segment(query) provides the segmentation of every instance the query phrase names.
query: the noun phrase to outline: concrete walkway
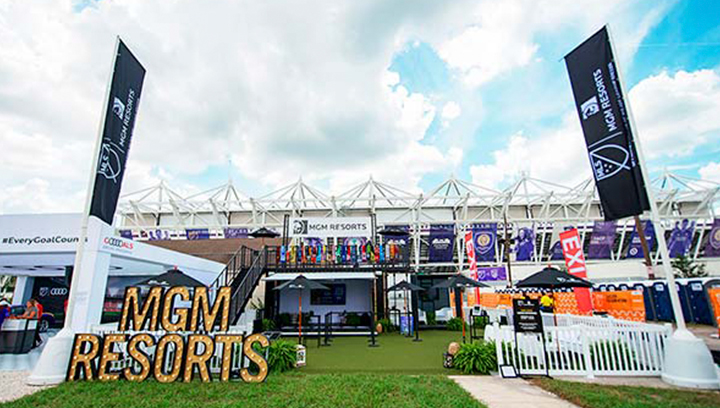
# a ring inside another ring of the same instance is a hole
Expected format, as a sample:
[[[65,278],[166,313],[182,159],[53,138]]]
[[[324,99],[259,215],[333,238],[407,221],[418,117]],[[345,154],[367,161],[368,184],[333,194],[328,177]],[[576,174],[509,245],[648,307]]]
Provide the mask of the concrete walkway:
[[[3,384],[0,388],[0,403],[11,401],[36,392],[49,387],[40,387],[30,386],[26,384],[27,377],[30,375],[30,372],[24,371],[0,371],[0,384]]]
[[[538,408],[577,408],[577,406],[561,399],[550,393],[532,385],[523,379],[507,379],[491,376],[450,376],[450,378],[460,385],[475,398],[491,408],[520,407],[524,406]]]

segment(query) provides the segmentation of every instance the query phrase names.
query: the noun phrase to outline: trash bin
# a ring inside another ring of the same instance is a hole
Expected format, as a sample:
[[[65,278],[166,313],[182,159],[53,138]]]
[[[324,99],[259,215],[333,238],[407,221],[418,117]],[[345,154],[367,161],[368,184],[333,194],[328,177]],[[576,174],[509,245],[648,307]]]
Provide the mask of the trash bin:
[[[298,344],[297,346],[296,344],[296,367],[302,367],[306,365],[306,347],[302,345]]]
[[[693,322],[700,324],[713,325],[713,314],[711,310],[703,282],[699,280],[695,280],[693,281],[688,281],[686,287],[686,291],[689,304],[692,311]]]
[[[667,285],[663,282],[654,282],[651,287],[652,296],[655,307],[656,316],[656,320],[661,321],[674,321],[674,315],[671,304],[669,294],[667,290]]]
[[[694,320],[693,315],[688,298],[686,285],[681,284],[676,282],[676,289],[677,289],[680,302],[684,317],[686,322],[693,322]]]

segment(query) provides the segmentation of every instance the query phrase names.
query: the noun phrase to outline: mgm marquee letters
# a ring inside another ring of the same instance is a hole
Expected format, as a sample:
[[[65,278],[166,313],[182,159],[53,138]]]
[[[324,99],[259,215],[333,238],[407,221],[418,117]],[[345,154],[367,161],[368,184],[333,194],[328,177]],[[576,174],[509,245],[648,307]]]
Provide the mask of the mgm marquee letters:
[[[268,365],[263,355],[259,354],[252,346],[257,342],[262,348],[270,345],[266,337],[256,334],[247,337],[237,334],[227,334],[230,316],[231,287],[223,287],[219,289],[214,303],[211,307],[207,287],[196,287],[191,300],[190,291],[185,287],[173,287],[163,292],[163,287],[152,287],[142,303],[138,287],[130,287],[126,289],[121,319],[118,326],[119,332],[103,336],[92,334],[76,334],[67,372],[67,381],[98,379],[102,381],[113,381],[121,379],[137,382],[146,380],[151,374],[158,382],[168,383],[180,380],[190,382],[196,372],[204,383],[211,381],[210,361],[218,349],[221,358],[219,381],[229,381],[232,362],[239,352],[256,366],[254,374],[247,368],[240,369],[240,378],[246,382],[263,382],[268,373]],[[123,364],[124,368],[112,370],[111,363],[128,359],[131,364]],[[176,299],[192,303],[190,308],[173,307]],[[140,331],[165,331],[159,339],[148,333]],[[207,334],[216,328],[220,333],[213,336]],[[193,334],[183,336],[178,332],[189,332]],[[123,333],[132,330],[132,334]],[[154,348],[154,353],[147,352]]]

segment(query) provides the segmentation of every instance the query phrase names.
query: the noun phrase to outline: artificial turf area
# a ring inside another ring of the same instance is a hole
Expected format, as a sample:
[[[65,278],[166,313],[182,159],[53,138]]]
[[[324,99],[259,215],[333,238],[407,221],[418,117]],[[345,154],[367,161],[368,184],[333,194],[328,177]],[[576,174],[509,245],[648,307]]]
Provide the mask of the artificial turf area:
[[[720,392],[708,392],[689,390],[666,389],[628,386],[613,386],[544,379],[536,379],[533,383],[580,407],[592,408],[712,408],[720,407]]]
[[[316,339],[307,339],[307,366],[299,370],[305,373],[393,373],[416,374],[443,374],[447,375],[460,374],[458,370],[451,370],[443,368],[443,354],[447,349],[450,342],[462,342],[462,336],[460,332],[440,330],[420,331],[421,342],[415,342],[411,339],[396,333],[382,334],[376,338],[379,347],[368,347],[368,337],[335,337],[331,346],[318,348]],[[289,337],[290,341],[296,340]]]
[[[480,408],[484,407],[450,379],[437,375],[418,375],[341,374],[313,375],[294,372],[287,374],[270,375],[264,384],[246,384],[241,382],[185,383],[161,384],[154,381],[135,383],[124,381],[106,383],[96,382],[65,383],[9,403],[0,404],[4,408],[149,408],[242,407],[265,408],[359,408],[363,407],[414,408],[419,407]]]

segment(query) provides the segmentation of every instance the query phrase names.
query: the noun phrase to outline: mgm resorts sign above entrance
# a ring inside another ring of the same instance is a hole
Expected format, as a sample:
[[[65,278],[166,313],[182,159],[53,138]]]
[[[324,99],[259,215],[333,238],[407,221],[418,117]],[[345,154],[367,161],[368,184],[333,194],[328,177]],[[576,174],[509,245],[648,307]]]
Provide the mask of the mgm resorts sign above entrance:
[[[220,372],[219,381],[230,381],[231,372],[237,371],[244,382],[263,382],[268,374],[268,365],[266,359],[254,346],[269,347],[269,340],[264,335],[256,334],[245,337],[241,334],[228,333],[231,298],[231,287],[219,287],[215,301],[211,306],[207,287],[194,287],[192,297],[188,287],[173,287],[165,290],[162,286],[151,287],[143,303],[137,286],[126,288],[121,318],[117,332],[103,335],[93,334],[76,334],[67,371],[67,381],[90,380],[113,381],[123,379],[140,383],[151,375],[160,383],[170,383],[179,380],[190,383],[197,372],[203,382],[211,382],[211,363],[215,363]],[[191,305],[190,309],[175,307],[177,299]],[[247,367],[242,367],[246,358],[250,362]],[[217,326],[220,330],[211,334]]]
[[[314,217],[300,218],[290,217],[290,223],[289,236],[292,238],[317,238],[340,237],[344,238],[349,237],[372,237],[372,223],[370,217],[336,217],[332,218],[320,217]]]

